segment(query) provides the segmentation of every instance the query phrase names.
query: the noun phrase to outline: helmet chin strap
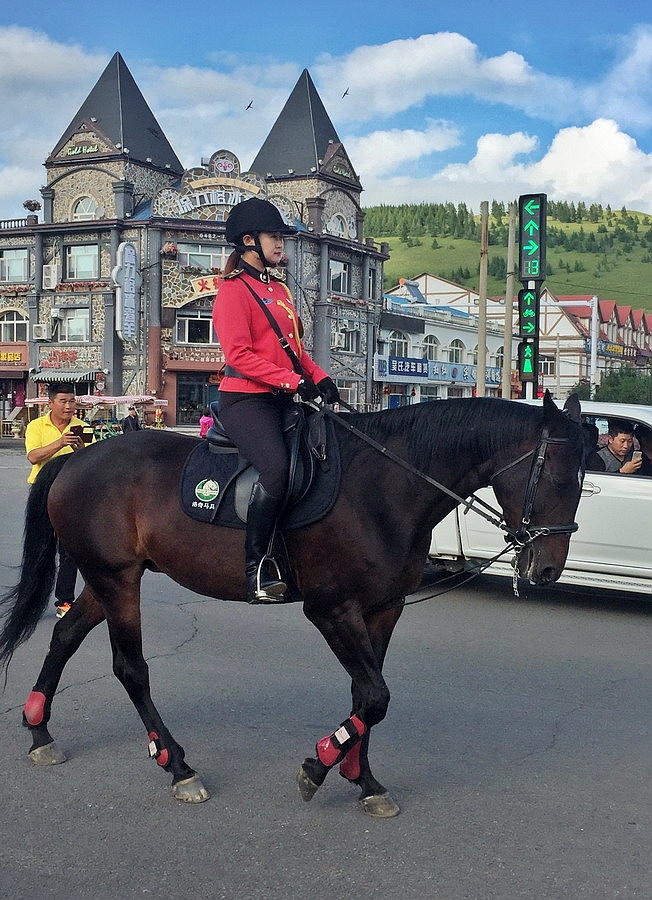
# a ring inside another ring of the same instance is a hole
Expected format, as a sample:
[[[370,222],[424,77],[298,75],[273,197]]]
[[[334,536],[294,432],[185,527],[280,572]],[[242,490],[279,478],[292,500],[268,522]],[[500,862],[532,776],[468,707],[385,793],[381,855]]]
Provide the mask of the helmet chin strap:
[[[273,264],[267,260],[261,246],[258,233],[250,235],[254,238],[254,245],[242,245],[244,252],[249,251],[255,252],[259,257],[265,268],[269,268],[273,266]]]

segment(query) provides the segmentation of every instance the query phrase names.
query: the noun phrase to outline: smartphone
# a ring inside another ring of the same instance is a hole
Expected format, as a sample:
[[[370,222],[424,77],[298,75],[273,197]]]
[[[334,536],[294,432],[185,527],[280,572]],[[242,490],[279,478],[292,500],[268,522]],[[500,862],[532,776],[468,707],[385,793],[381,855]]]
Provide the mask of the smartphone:
[[[642,451],[638,450],[633,452],[632,460],[640,460],[642,457]]]
[[[93,438],[93,429],[89,426],[84,426],[76,425],[70,427],[70,432],[76,436],[82,438],[84,444],[88,444],[92,442]]]

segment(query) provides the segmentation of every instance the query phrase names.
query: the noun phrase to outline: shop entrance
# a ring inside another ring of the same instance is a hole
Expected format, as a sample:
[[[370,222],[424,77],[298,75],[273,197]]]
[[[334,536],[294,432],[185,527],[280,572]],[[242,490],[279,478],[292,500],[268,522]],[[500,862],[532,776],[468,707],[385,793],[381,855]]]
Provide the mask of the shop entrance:
[[[218,385],[208,383],[209,375],[202,373],[178,373],[177,378],[177,425],[193,425],[198,424],[204,408],[217,398]]]

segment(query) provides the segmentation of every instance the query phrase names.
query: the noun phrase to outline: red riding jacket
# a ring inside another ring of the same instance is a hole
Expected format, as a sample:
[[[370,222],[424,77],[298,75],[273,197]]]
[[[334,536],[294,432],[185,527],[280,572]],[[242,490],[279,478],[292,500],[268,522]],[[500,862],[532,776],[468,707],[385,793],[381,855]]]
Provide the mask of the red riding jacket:
[[[225,278],[219,289],[213,308],[213,321],[227,364],[246,378],[239,378],[225,375],[220,383],[220,390],[230,392],[263,393],[281,389],[294,393],[301,377],[293,368],[291,360],[279,341],[263,311],[245,284],[249,284],[258,297],[265,303],[300,362],[306,376],[315,383],[330,376],[317,365],[303,348],[299,334],[299,321],[288,289],[283,283],[263,275],[260,280],[239,269]]]

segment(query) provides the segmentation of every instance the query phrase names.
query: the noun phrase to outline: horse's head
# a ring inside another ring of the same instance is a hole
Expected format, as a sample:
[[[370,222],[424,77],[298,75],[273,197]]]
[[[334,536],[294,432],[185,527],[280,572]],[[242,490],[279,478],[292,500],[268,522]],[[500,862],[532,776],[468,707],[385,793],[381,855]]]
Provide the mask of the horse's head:
[[[561,413],[546,390],[543,405],[543,416],[540,429],[531,442],[531,449],[505,465],[494,474],[492,483],[512,539],[516,541],[518,574],[534,584],[544,585],[557,580],[561,574],[567,557],[570,536],[577,528],[574,520],[581,493],[583,474],[583,438],[580,422],[580,406],[576,394],[569,397]]]

